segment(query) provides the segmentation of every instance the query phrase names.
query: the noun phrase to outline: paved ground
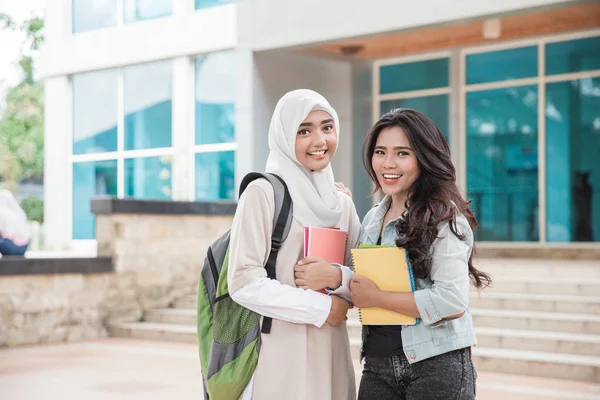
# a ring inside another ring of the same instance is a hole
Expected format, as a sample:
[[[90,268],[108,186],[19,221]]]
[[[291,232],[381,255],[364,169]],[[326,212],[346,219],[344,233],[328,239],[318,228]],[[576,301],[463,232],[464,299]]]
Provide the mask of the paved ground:
[[[99,341],[71,344],[15,348],[0,350],[0,399],[5,400],[105,400],[152,400],[157,399],[202,400],[202,390],[196,346],[192,345],[151,342],[123,339],[108,339]],[[488,400],[507,399],[513,400],[594,399],[600,400],[600,384],[544,379],[480,372],[478,382],[478,399]],[[357,365],[357,380],[359,376],[360,365]]]

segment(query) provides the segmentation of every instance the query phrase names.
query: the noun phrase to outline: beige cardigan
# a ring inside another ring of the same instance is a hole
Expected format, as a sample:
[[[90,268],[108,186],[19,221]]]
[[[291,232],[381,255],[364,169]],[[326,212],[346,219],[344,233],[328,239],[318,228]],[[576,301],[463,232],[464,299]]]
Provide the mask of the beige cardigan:
[[[293,323],[278,319],[273,319],[271,334],[263,334],[258,366],[255,372],[253,400],[288,399],[309,400],[347,400],[356,398],[355,378],[350,349],[347,328],[345,322],[336,328],[325,322],[320,328],[314,325]],[[230,293],[234,293],[246,284],[257,278],[266,277],[265,264],[269,253],[274,211],[274,194],[272,186],[265,180],[261,179],[250,184],[240,200],[232,228],[228,279]],[[294,219],[287,239],[283,244],[278,256],[276,267],[277,280],[298,290],[295,285],[293,267],[303,254],[303,227]],[[350,254],[350,249],[358,245],[360,230],[360,223],[351,199],[344,196],[344,207],[351,207],[350,220],[340,222],[340,229],[348,231],[347,260]]]

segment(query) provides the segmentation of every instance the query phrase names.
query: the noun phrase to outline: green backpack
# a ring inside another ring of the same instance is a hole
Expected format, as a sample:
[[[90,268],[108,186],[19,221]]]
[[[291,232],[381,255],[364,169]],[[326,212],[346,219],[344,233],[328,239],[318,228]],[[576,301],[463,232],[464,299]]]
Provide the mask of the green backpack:
[[[227,231],[208,248],[198,285],[197,308],[197,329],[200,358],[206,399],[216,399],[221,400],[238,399],[251,379],[257,364],[261,342],[260,333],[269,334],[271,327],[271,318],[263,318],[262,330],[260,326],[260,315],[234,302],[229,295],[227,278],[229,257],[230,231]],[[269,278],[276,279],[275,266],[278,252],[289,231],[292,220],[292,201],[286,185],[281,178],[273,174],[250,173],[242,180],[239,197],[252,181],[262,178],[267,179],[274,188],[275,198],[274,229],[271,242],[271,251],[265,266]]]

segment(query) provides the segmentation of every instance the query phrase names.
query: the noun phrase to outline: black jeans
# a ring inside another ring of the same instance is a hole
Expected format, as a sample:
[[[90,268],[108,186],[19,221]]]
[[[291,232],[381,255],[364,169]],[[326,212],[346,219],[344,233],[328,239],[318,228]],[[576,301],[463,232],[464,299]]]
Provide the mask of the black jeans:
[[[366,357],[359,390],[358,400],[380,400],[395,399],[418,400],[466,400],[475,399],[476,373],[472,361],[470,348],[464,348],[427,359],[413,364],[409,364],[404,354],[400,356],[386,357]]]

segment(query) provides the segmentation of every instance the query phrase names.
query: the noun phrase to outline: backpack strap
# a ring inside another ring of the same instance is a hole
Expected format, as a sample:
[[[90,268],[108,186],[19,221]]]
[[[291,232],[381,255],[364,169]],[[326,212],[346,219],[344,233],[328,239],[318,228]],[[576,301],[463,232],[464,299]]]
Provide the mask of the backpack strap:
[[[275,210],[273,224],[274,228],[271,240],[271,250],[265,266],[268,278],[272,279],[276,279],[276,262],[278,254],[282,244],[287,237],[291,226],[292,218],[292,208],[293,210],[292,200],[286,185],[282,178],[274,174],[268,173],[260,173],[254,172],[245,176],[241,183],[239,195],[241,196],[244,191],[251,182],[259,178],[263,178],[269,181],[273,187],[274,191],[275,205]],[[269,317],[263,317],[262,333],[270,333],[272,319]]]

